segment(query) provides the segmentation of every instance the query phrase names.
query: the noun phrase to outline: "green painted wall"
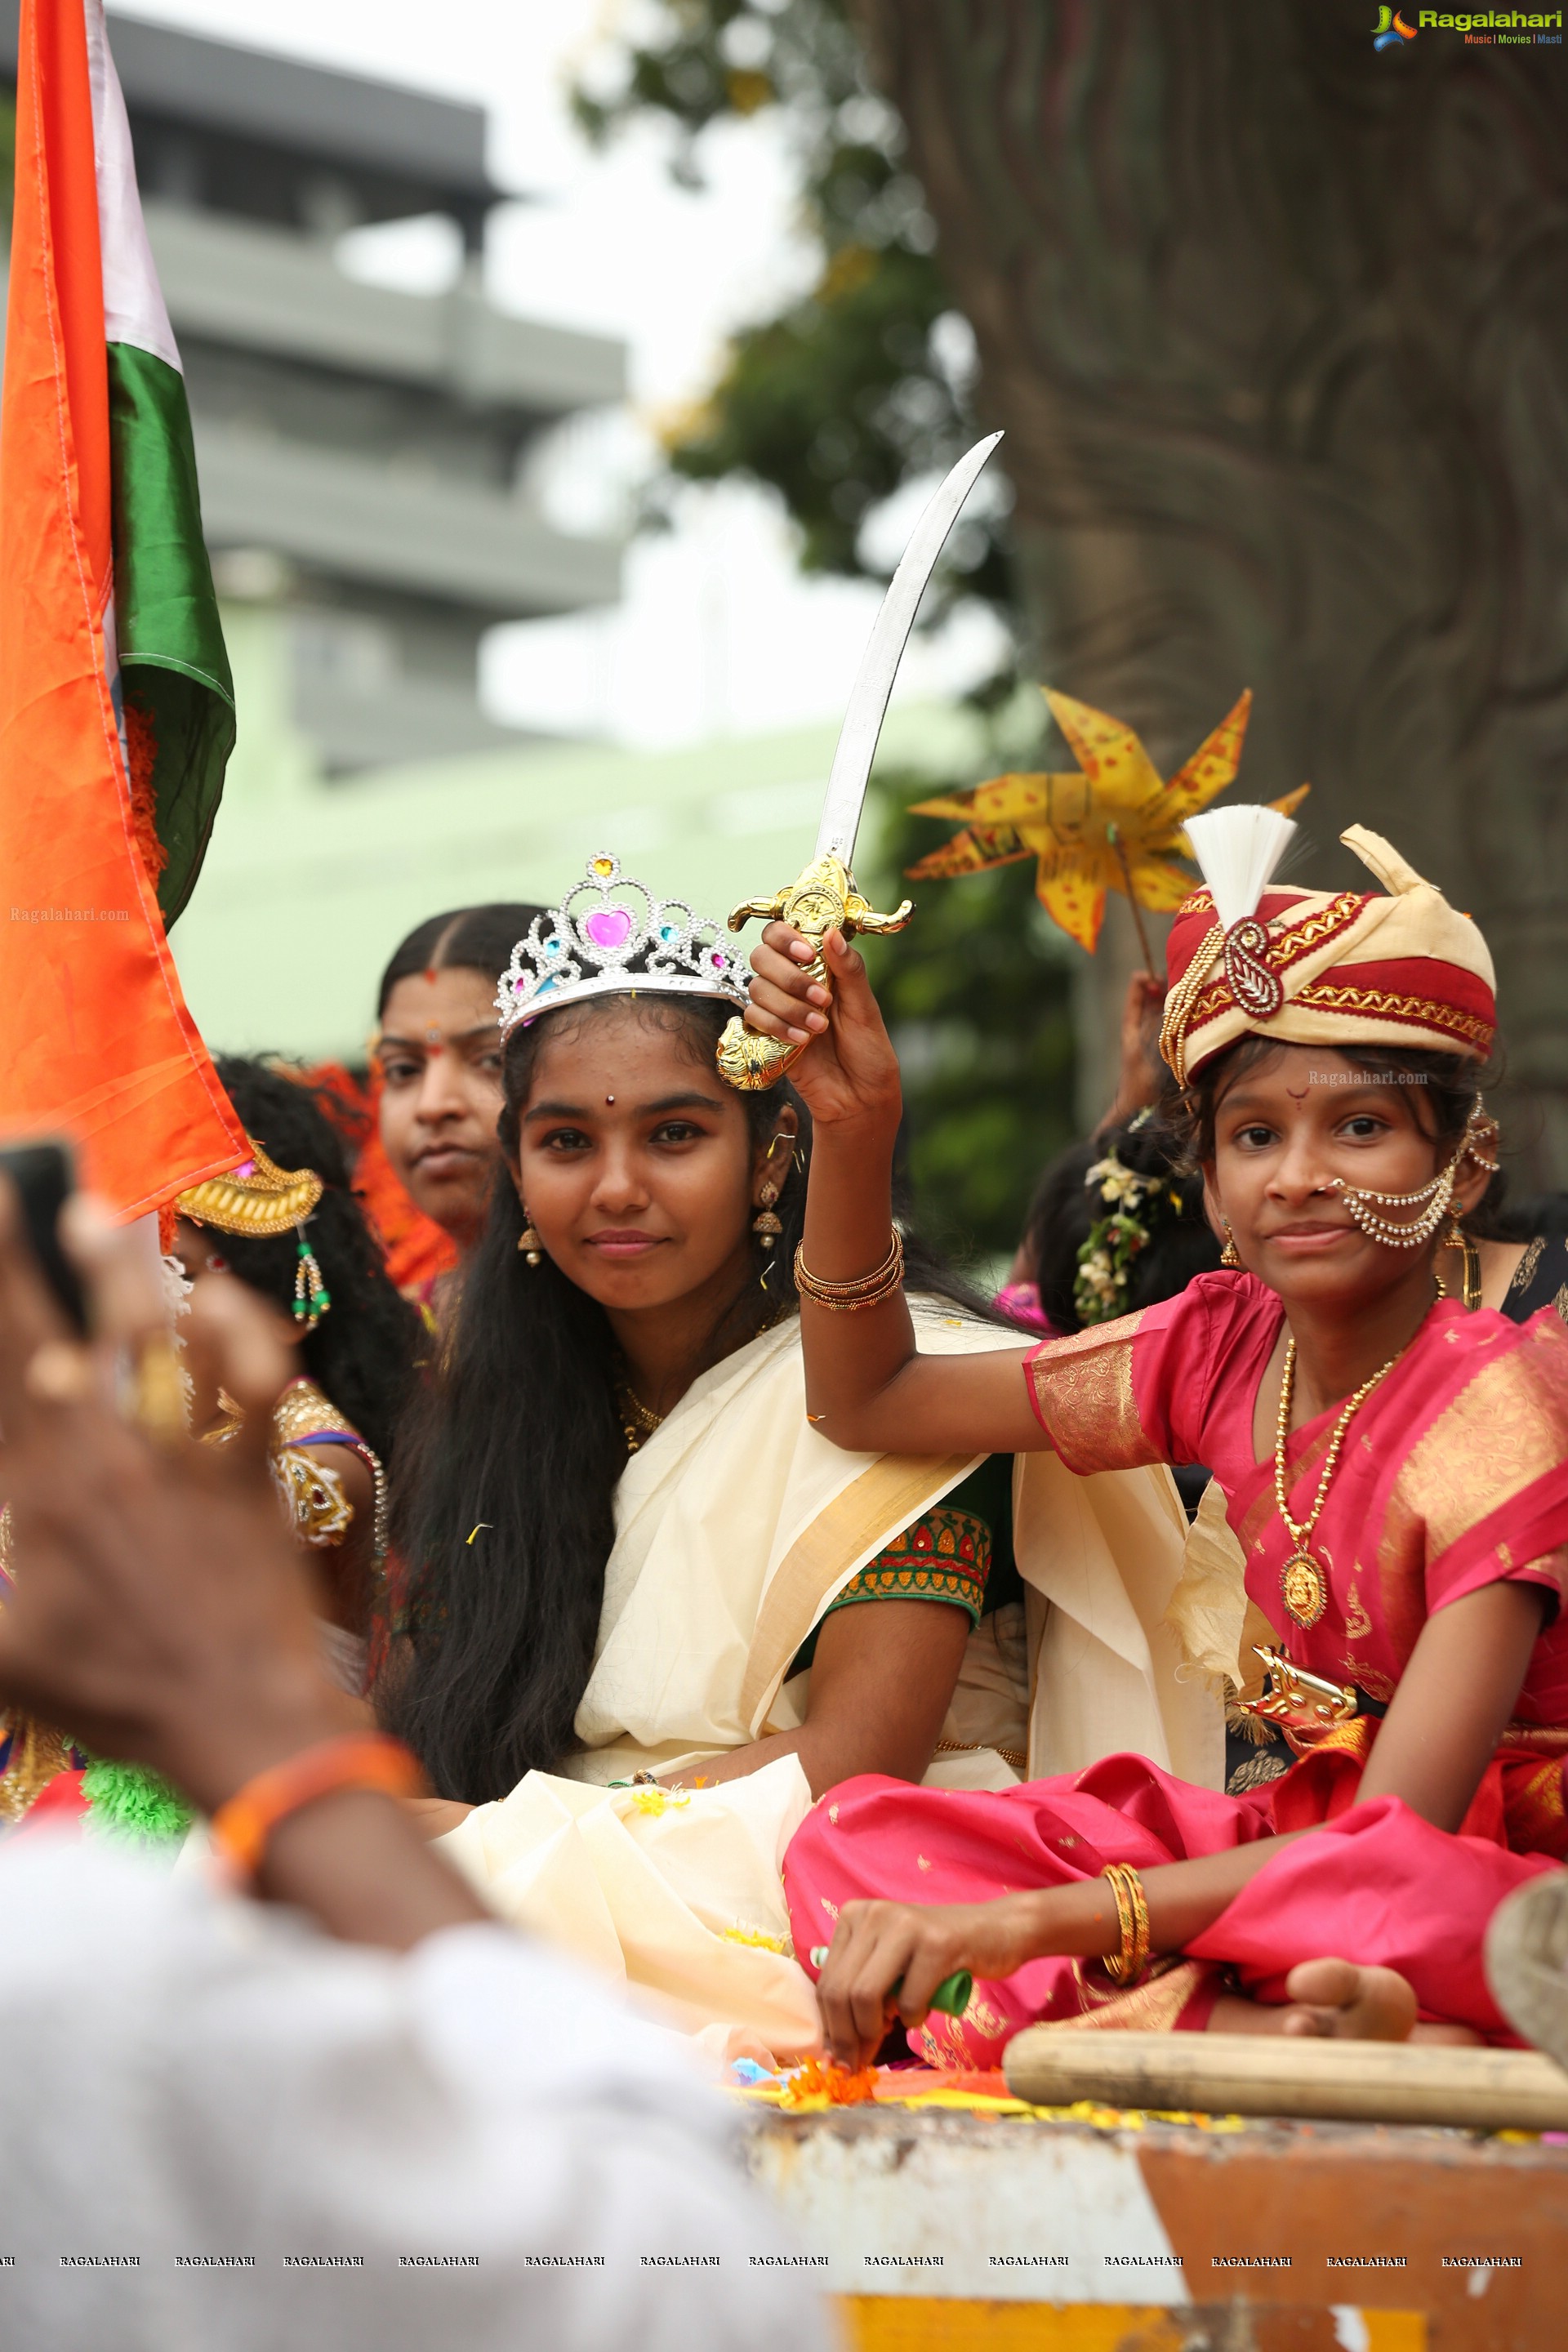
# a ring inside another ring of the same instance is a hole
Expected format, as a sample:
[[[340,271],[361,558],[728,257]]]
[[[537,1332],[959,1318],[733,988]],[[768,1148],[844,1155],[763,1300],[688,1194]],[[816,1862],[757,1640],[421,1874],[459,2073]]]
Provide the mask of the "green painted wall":
[[[268,607],[237,605],[225,612],[240,718],[239,742],[209,855],[192,902],[171,940],[193,1013],[213,1050],[361,1058],[372,1025],[378,973],[400,938],[424,917],[453,906],[509,898],[547,899],[579,877],[590,854],[610,849],[654,889],[722,917],[737,900],[785,885],[809,856],[837,724],[656,754],[594,745],[532,746],[324,782],[288,721],[280,619]],[[962,709],[910,704],[889,713],[878,766],[945,782],[984,772],[980,727]],[[875,855],[870,814],[860,861],[864,871]]]

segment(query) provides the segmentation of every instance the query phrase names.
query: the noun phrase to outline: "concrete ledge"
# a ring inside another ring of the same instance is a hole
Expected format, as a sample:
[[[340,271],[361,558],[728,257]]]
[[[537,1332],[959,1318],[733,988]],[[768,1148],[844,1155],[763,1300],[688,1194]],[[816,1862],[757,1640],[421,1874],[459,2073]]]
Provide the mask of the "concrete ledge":
[[[1224,2128],[1146,2120],[1140,2129],[1052,2119],[863,2108],[797,2117],[755,2108],[744,2119],[743,2164],[785,2213],[828,2289],[842,2296],[861,2344],[915,2352],[951,2342],[977,2347],[1124,2345],[1159,2352],[1204,2338],[1199,2310],[1223,2305],[1246,2321],[1203,2340],[1240,2352],[1252,2346],[1441,2345],[1447,2352],[1504,2352],[1563,2341],[1563,2245],[1568,2244],[1568,2147],[1534,2139],[1419,2127],[1237,2121]],[[1033,2306],[1040,2326],[1082,2314],[1087,2333],[1027,2332],[1022,2306]],[[861,2323],[859,2305],[908,2303],[902,2329],[889,2316]],[[1129,2315],[1120,2333],[1095,2334],[1089,2315]],[[941,2306],[965,2309],[967,2335],[953,2336]]]

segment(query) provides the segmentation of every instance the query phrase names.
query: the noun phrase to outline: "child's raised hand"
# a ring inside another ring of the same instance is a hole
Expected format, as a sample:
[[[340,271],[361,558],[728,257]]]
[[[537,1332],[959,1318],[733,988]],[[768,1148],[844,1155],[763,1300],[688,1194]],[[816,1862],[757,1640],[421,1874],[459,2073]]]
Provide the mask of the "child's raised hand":
[[[827,990],[808,971],[816,956],[812,944],[790,926],[777,920],[767,927],[751,958],[753,978],[746,1024],[761,1034],[812,1047],[790,1068],[790,1078],[818,1124],[886,1119],[896,1125],[902,1106],[898,1061],[860,957],[835,928],[823,940],[823,956],[832,985]]]

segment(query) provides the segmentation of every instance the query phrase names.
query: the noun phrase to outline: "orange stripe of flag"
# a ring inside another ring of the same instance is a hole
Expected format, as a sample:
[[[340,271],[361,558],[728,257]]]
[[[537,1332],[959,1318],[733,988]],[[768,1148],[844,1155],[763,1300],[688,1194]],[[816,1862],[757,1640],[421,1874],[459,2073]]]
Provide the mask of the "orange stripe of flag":
[[[62,1131],[77,1110],[85,1180],[123,1216],[138,1214],[244,1157],[247,1146],[184,1003],[131,824],[129,785],[103,665],[100,624],[110,581],[111,511],[107,374],[93,131],[82,0],[23,0],[18,42],[16,189],[0,438],[0,1120],[9,1131]]]

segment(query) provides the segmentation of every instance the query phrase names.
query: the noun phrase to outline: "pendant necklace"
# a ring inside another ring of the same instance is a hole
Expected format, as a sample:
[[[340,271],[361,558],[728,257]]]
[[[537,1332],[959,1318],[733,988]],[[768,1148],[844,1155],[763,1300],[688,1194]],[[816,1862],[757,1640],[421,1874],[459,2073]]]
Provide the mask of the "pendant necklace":
[[[618,1367],[615,1378],[616,1405],[628,1455],[639,1450],[643,1443],[661,1426],[665,1416],[655,1412],[637,1397],[632,1386],[628,1371],[623,1367]]]
[[[1355,1412],[1405,1353],[1404,1347],[1355,1391],[1343,1406],[1333,1431],[1309,1517],[1299,1524],[1289,1511],[1286,1452],[1293,1395],[1297,1349],[1294,1335],[1288,1343],[1281,1381],[1275,1454],[1275,1493],[1280,1517],[1295,1549],[1282,1569],[1281,1590],[1285,1608],[1295,1623],[1305,1629],[1318,1623],[1327,1607],[1328,1585],[1322,1568],[1310,1549],[1310,1538],[1323,1507],[1346,1433]]]

